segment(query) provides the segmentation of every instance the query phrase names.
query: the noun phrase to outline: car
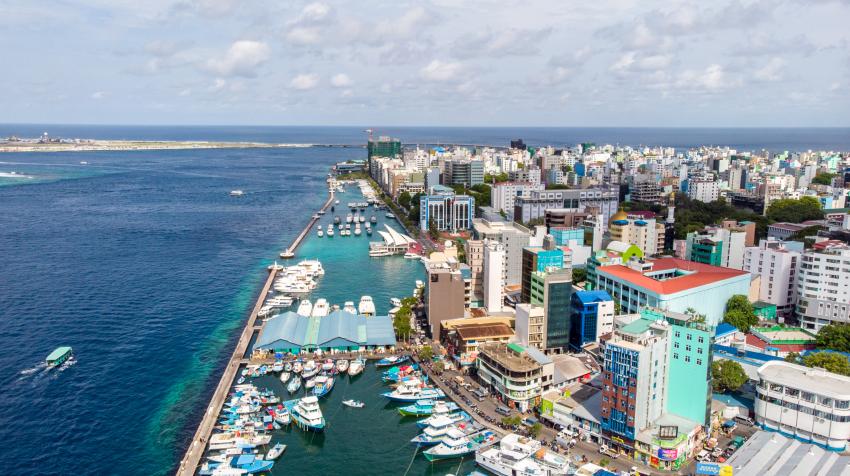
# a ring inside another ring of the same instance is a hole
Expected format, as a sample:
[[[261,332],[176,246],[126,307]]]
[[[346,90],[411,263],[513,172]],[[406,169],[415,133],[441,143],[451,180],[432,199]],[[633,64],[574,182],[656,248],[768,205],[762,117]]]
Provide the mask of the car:
[[[723,450],[722,448],[718,446],[711,452],[711,456],[714,458],[718,458],[723,455]]]
[[[507,416],[511,416],[512,413],[510,409],[506,407],[502,406],[497,406],[495,409],[496,412],[502,415]]]
[[[735,420],[740,423],[749,425],[750,426],[754,426],[755,422],[751,418],[739,415],[735,417]]]

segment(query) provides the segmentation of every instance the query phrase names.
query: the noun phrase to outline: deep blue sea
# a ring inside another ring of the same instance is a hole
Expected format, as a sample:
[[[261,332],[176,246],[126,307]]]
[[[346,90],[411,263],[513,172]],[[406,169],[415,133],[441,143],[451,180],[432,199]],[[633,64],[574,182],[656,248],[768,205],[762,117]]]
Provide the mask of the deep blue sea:
[[[0,171],[17,171],[37,179],[6,181],[0,191],[0,436],[5,443],[0,460],[0,474],[167,474],[174,470],[209,398],[264,276],[264,269],[326,199],[325,175],[333,162],[366,156],[362,148],[264,149],[0,154]],[[408,142],[437,143],[455,142],[504,144],[519,136],[531,144],[572,144],[582,141],[660,144],[685,147],[707,143],[754,149],[850,149],[847,129],[789,130],[593,129],[381,129]],[[386,311],[388,298],[406,296],[423,273],[419,264],[400,258],[376,260],[365,257],[366,237],[319,239],[312,235],[301,253],[324,260],[327,273],[315,295],[339,303],[372,293],[380,311]],[[0,135],[36,136],[44,131],[67,137],[192,140],[236,140],[305,143],[361,143],[365,136],[360,128],[138,127],[0,125]],[[416,430],[399,422],[391,407],[369,421],[374,427],[336,424],[350,433],[337,438],[358,438],[358,431],[371,435],[377,452],[398,452],[386,460],[386,474],[397,474],[412,463],[411,475],[433,472],[402,440]],[[335,454],[321,454],[321,446],[306,446],[315,457],[339,459],[342,469],[359,463],[374,468],[377,460],[367,458],[363,443],[345,446],[329,431],[323,444]],[[38,366],[50,351],[61,345],[73,345],[79,362],[63,371],[46,373]],[[288,472],[284,456],[281,470],[293,474],[312,474],[310,457],[293,452]],[[233,188],[247,191],[243,198],[228,197]],[[400,441],[386,438],[399,433]]]

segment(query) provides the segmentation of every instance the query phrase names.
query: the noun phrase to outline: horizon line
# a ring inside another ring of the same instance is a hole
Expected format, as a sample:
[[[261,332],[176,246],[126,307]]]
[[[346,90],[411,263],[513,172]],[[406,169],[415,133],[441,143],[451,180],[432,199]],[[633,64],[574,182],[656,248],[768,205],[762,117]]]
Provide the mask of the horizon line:
[[[355,128],[359,127],[370,128],[427,128],[458,129],[850,129],[850,125],[824,126],[800,125],[782,125],[774,126],[752,125],[739,126],[695,125],[681,126],[659,125],[638,126],[630,125],[608,125],[604,126],[596,125],[577,126],[557,125],[492,125],[486,126],[464,125],[385,125],[343,124],[214,124],[134,123],[93,123],[82,122],[78,123],[48,122],[0,122],[0,126],[89,126],[112,127],[274,127],[289,128],[302,127],[325,128]]]

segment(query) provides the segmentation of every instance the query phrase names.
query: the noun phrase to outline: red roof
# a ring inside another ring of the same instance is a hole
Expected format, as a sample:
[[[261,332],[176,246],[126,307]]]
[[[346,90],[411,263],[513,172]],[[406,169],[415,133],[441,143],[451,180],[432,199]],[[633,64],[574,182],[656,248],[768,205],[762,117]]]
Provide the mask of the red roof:
[[[651,273],[664,270],[677,269],[685,271],[693,271],[693,273],[661,281],[646,276],[640,272],[622,265],[616,265],[604,266],[597,268],[597,273],[606,274],[661,295],[672,294],[698,287],[723,281],[732,278],[748,274],[747,272],[734,269],[709,265],[676,258],[659,258],[649,261],[654,264]]]

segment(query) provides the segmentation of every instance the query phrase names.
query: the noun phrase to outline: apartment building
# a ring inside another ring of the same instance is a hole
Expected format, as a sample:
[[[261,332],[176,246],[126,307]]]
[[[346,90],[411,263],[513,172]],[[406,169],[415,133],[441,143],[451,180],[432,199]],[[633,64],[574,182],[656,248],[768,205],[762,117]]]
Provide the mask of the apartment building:
[[[850,246],[842,242],[834,240],[828,240],[816,244],[802,254],[796,279],[796,290],[797,298],[796,315],[801,327],[818,332],[823,326],[833,323],[850,323]]]
[[[760,241],[758,247],[747,247],[744,252],[743,270],[749,272],[754,276],[760,276],[759,287],[759,300],[776,306],[778,315],[788,316],[793,312],[796,295],[795,283],[798,270],[801,260],[802,243],[796,242],[785,242],[769,238]]]

